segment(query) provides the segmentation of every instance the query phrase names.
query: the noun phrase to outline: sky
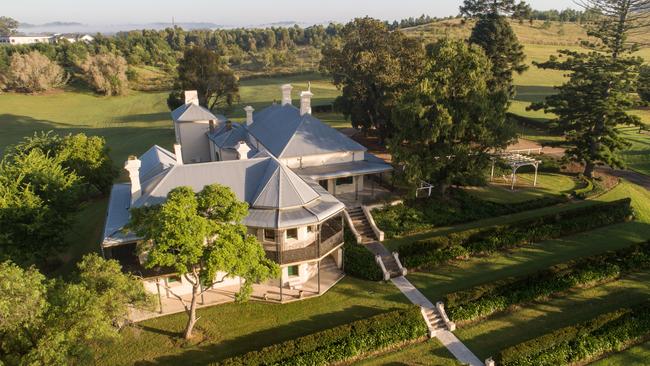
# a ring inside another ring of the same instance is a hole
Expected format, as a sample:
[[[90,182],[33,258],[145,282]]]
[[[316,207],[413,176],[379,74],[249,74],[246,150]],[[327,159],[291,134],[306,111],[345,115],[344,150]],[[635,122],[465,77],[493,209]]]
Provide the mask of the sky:
[[[177,22],[209,22],[218,24],[242,26],[287,21],[315,24],[330,21],[345,22],[355,17],[367,15],[384,20],[392,20],[427,14],[433,16],[457,15],[461,0],[210,0],[42,0],[22,0],[20,1],[4,1],[0,9],[0,15],[9,16],[25,23],[38,24],[55,21],[76,22],[87,24],[122,24],[137,23],[170,22],[173,16]],[[573,0],[530,0],[526,1],[536,9],[562,9],[573,6]]]

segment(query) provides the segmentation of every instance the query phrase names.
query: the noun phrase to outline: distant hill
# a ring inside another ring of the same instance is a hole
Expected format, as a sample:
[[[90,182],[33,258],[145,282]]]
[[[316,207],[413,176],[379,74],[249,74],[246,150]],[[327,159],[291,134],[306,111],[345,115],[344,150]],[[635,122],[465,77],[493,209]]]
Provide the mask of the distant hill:
[[[535,21],[532,24],[527,21],[521,23],[518,21],[511,20],[510,23],[521,43],[526,44],[567,46],[579,45],[581,41],[589,38],[583,26],[577,23],[570,23]],[[474,21],[470,20],[466,21],[459,19],[452,19],[450,20],[442,20],[427,24],[409,28],[401,29],[406,33],[411,36],[417,37],[426,40],[433,40],[445,37],[465,39],[469,37],[471,30],[474,25]],[[650,34],[639,34],[631,38],[646,44],[650,44]]]

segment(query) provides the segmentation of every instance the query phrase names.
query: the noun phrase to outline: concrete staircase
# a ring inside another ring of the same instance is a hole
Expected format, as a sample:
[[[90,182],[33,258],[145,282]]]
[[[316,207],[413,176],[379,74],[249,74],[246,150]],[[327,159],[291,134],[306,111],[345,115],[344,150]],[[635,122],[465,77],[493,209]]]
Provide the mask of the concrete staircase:
[[[355,229],[361,235],[363,243],[372,242],[376,241],[377,238],[360,205],[355,207],[349,207],[346,209],[354,225]]]
[[[403,275],[394,257],[381,243],[377,242],[372,242],[370,243],[364,244],[368,250],[369,250],[374,254],[380,256],[381,259],[387,271],[390,275],[390,278],[398,277]]]
[[[435,332],[439,330],[446,330],[446,325],[443,319],[436,309],[427,307],[424,311],[427,319],[431,325],[433,329],[432,328],[433,332]]]

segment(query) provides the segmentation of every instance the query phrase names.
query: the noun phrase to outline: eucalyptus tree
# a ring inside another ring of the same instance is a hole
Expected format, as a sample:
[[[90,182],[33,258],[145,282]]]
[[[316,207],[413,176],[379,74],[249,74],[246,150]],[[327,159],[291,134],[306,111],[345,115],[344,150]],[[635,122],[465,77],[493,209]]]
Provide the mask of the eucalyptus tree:
[[[182,303],[188,316],[184,337],[189,340],[197,320],[196,311],[200,295],[228,277],[240,277],[243,281],[237,297],[238,302],[246,300],[252,292],[252,284],[279,276],[279,266],[266,258],[264,250],[255,236],[249,235],[246,228],[241,222],[248,212],[248,205],[244,202],[240,202],[229,188],[215,184],[207,186],[197,194],[189,187],[179,187],[170,191],[165,202],[157,206],[132,209],[132,218],[129,226],[143,239],[139,247],[147,256],[145,267],[150,268],[159,267],[170,268],[187,280],[192,286],[191,301],[187,302],[170,288],[166,289]],[[225,273],[220,279],[216,278],[218,272]]]

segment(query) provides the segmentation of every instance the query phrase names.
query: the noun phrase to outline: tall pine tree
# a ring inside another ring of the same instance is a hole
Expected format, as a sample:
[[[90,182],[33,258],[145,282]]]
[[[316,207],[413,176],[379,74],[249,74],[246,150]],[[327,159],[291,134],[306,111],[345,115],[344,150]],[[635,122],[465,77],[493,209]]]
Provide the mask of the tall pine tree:
[[[525,57],[522,46],[518,40],[506,17],[508,15],[515,17],[525,14],[529,8],[527,4],[522,2],[516,4],[514,0],[465,0],[460,9],[461,15],[478,19],[469,38],[470,43],[479,45],[485,52],[492,62],[492,72],[494,77],[490,82],[490,88],[506,91],[510,97],[514,96],[513,77],[514,72],[521,74],[529,67],[524,63]]]
[[[570,147],[566,152],[567,158],[585,164],[584,175],[592,178],[595,167],[599,164],[606,164],[613,167],[622,167],[623,163],[617,153],[627,145],[617,129],[617,125],[642,125],[639,118],[626,112],[635,104],[630,93],[634,93],[642,59],[631,55],[640,46],[629,39],[630,35],[643,29],[649,25],[647,14],[650,4],[650,0],[584,0],[583,4],[588,10],[600,13],[602,17],[590,27],[588,33],[595,41],[583,42],[587,52],[559,50],[559,57],[553,55],[547,62],[535,64],[540,68],[567,71],[570,76],[567,82],[558,88],[558,94],[548,97],[544,102],[533,104],[530,108],[555,114],[557,118],[553,121],[564,134]]]

